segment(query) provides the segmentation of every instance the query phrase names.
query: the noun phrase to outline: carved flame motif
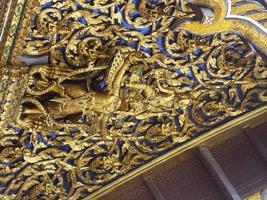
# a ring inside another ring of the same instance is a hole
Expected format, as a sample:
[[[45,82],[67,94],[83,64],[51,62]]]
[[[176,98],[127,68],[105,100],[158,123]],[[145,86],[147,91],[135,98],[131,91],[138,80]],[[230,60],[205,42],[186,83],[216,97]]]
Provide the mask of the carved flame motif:
[[[227,14],[232,5],[240,1],[193,0],[189,2],[173,0],[152,1],[138,0],[91,0],[39,0],[39,7],[35,8],[36,15],[32,17],[31,33],[26,39],[23,55],[35,57],[49,57],[48,63],[34,64],[29,67],[27,84],[15,125],[10,125],[1,136],[0,187],[1,197],[9,198],[18,197],[22,199],[80,199],[150,160],[231,119],[266,104],[267,70],[262,58],[267,50],[265,32],[259,29],[258,23],[264,26],[265,13],[260,5],[255,3],[232,8],[232,13],[241,13],[250,20],[245,21],[238,17],[231,21],[231,16]],[[207,21],[200,19],[191,9],[194,4],[211,8],[215,15]],[[245,23],[255,22],[248,32]]]

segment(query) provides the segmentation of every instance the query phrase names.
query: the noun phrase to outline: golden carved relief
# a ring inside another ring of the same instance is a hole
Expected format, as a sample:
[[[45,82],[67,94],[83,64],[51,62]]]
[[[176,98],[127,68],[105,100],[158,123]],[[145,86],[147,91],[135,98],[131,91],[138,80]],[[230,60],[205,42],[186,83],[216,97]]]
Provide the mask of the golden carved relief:
[[[4,112],[1,117],[1,127],[8,126],[1,134],[1,152],[0,173],[3,178],[0,181],[0,197],[7,198],[35,199],[39,198],[80,199],[132,170],[196,137],[213,128],[260,106],[266,105],[267,69],[264,60],[267,52],[265,21],[267,17],[261,4],[249,2],[237,8],[238,1],[215,0],[169,1],[123,0],[117,1],[105,0],[97,1],[75,0],[39,0],[31,10],[29,33],[20,40],[20,60],[28,64],[27,67],[21,64],[26,70],[21,87],[18,83],[15,88],[21,92],[21,99],[8,92],[1,98]],[[18,114],[10,114],[16,101]],[[203,8],[212,10],[212,15],[206,15]],[[196,7],[203,16],[199,16]],[[15,124],[8,124],[13,120]]]

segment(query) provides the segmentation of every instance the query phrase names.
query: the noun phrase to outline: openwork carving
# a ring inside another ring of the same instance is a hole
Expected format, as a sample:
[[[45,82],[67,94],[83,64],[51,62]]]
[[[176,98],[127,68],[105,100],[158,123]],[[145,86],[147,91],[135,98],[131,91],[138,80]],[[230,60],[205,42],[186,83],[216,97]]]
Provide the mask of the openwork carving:
[[[267,41],[265,24],[267,17],[263,6],[255,2],[226,1],[220,0],[164,1],[142,0],[138,1],[112,0],[91,1],[81,0],[39,0],[39,5],[33,9],[35,13],[32,17],[31,32],[22,42],[23,50],[21,59],[30,64],[23,79],[25,87],[16,89],[23,90],[21,101],[17,105],[18,113],[14,124],[7,124],[8,119],[1,118],[9,127],[1,132],[0,190],[2,194],[1,198],[43,199],[80,199],[134,169],[172,149],[233,118],[266,104],[267,69],[264,61],[267,50]],[[6,109],[14,97],[10,94],[3,102]],[[204,11],[208,7],[214,12],[208,16]]]

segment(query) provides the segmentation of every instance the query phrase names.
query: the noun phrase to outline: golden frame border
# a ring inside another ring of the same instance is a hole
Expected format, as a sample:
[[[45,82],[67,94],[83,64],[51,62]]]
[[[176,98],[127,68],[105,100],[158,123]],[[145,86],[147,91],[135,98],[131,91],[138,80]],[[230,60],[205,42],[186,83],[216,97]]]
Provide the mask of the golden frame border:
[[[140,176],[167,161],[175,158],[185,152],[192,150],[197,146],[205,144],[209,141],[219,137],[223,139],[229,135],[234,134],[234,132],[241,132],[242,128],[246,126],[254,126],[263,122],[267,120],[267,106],[263,106],[259,108],[230,121],[218,127],[213,129],[194,139],[170,151],[163,155],[158,157],[151,161],[143,165],[114,181],[94,192],[84,199],[92,200],[102,198],[109,194],[119,187],[128,182]],[[2,75],[1,72],[5,67],[8,70],[12,69],[16,63],[10,62],[11,56],[14,52],[14,48],[18,48],[16,45],[16,40],[22,35],[18,32],[22,31],[20,26],[23,20],[25,20],[21,18],[26,15],[27,11],[26,4],[30,4],[35,0],[12,0],[15,5],[9,15],[4,15],[6,19],[11,20],[9,27],[5,31],[5,33],[8,33],[3,44],[3,49],[0,49],[0,76]],[[2,28],[2,23],[0,23],[0,28]],[[22,66],[21,62],[18,67]]]
[[[5,67],[7,64],[9,60],[12,50],[13,45],[18,32],[20,22],[22,21],[21,18],[23,16],[23,12],[26,2],[26,0],[10,0],[4,5],[3,12],[7,9],[7,6],[11,6],[13,5],[14,7],[10,9],[9,13],[4,14],[4,19],[2,19],[2,21],[6,21],[6,24],[2,23],[1,24],[1,30],[8,26],[10,26],[5,30],[3,30],[3,40],[4,46],[3,44],[3,49],[0,50],[1,56],[0,61],[1,59],[1,67]],[[4,35],[8,34],[6,37]],[[7,21],[11,20],[11,22]]]
[[[35,11],[34,11],[33,7],[37,5],[38,1],[36,0],[7,0],[1,5],[3,6],[1,14],[4,18],[0,23],[0,29],[4,27],[2,22],[5,20],[6,22],[2,40],[0,44],[0,113],[0,129],[5,129],[7,125],[14,122],[17,111],[18,112],[21,99],[25,91],[17,88],[23,88],[23,87],[27,82],[27,73],[28,69],[26,65],[20,62],[17,57],[23,53],[23,47],[26,42],[23,38],[25,38],[29,33],[31,25],[31,17]],[[9,1],[11,3],[10,13],[5,13],[5,11],[9,5]],[[6,102],[11,102],[11,107],[6,106]],[[8,98],[12,96],[12,100]]]

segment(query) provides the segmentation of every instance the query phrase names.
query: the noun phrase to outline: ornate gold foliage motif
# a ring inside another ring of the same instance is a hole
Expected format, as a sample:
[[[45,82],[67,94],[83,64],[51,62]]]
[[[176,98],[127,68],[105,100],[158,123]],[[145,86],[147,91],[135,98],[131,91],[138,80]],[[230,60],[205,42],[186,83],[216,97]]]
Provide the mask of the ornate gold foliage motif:
[[[223,0],[100,0],[44,0],[34,1],[29,0],[25,7],[25,17],[22,21],[19,36],[13,55],[20,57],[28,66],[15,60],[11,62],[19,67],[8,73],[1,75],[1,110],[0,159],[0,199],[82,199],[98,189],[168,151],[236,117],[266,104],[267,100],[267,67],[265,63],[267,48],[266,22],[267,16],[264,6],[255,1]],[[10,69],[2,67],[4,72]]]

